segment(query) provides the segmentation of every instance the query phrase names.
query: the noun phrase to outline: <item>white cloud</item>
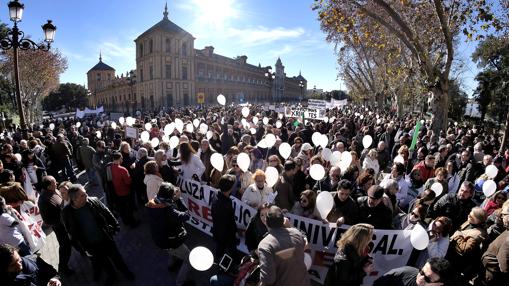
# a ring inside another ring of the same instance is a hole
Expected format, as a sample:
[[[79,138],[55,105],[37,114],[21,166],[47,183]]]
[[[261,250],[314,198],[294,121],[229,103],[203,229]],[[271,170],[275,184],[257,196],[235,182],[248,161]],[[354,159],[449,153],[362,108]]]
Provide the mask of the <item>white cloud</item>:
[[[232,28],[227,29],[225,35],[230,38],[238,40],[242,44],[246,46],[253,46],[262,45],[270,43],[281,40],[284,40],[301,37],[305,33],[304,29],[299,27],[290,29],[279,27],[271,29],[263,26],[259,26],[255,28],[248,28],[244,29]]]
[[[104,58],[112,58],[116,57],[125,58],[134,58],[135,50],[135,48],[133,44],[124,46],[116,43],[110,42],[103,42],[98,45],[101,51]]]

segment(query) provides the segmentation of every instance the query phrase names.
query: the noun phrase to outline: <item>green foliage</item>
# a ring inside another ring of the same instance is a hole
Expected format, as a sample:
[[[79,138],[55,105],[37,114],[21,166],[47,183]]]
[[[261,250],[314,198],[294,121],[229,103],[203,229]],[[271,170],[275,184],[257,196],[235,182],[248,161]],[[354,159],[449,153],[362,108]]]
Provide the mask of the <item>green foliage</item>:
[[[509,36],[503,36],[499,37],[489,37],[480,43],[472,55],[472,59],[483,69],[476,77],[478,84],[474,94],[476,101],[479,103],[482,120],[487,114],[499,121],[503,121],[509,111],[509,101],[507,97],[509,93]]]
[[[463,117],[466,105],[468,100],[468,96],[465,91],[462,90],[459,84],[456,80],[449,80],[449,88],[448,92],[449,96],[449,117],[459,121]]]
[[[65,106],[68,110],[72,110],[77,108],[81,108],[85,107],[88,103],[87,89],[80,85],[72,83],[66,83],[64,84],[60,84],[59,88],[55,91],[51,92],[48,96],[43,99],[43,109],[49,111],[54,111],[59,109]]]

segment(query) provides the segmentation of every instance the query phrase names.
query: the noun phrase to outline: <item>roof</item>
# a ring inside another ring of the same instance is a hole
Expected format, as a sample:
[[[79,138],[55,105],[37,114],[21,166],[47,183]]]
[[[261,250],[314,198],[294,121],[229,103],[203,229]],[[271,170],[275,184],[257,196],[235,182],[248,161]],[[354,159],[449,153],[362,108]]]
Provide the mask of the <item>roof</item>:
[[[109,70],[114,71],[116,70],[112,67],[102,62],[101,58],[99,62],[93,67],[89,70],[89,72],[94,71],[102,71]]]
[[[300,72],[299,71],[299,75],[295,78],[298,80],[302,81],[306,81],[306,79],[302,76]]]
[[[170,32],[178,34],[183,34],[188,35],[192,37],[192,35],[171,21],[166,17],[164,17],[161,21],[157,23],[153,26],[140,35],[138,37],[135,41],[140,38],[144,36],[152,33],[158,31]]]

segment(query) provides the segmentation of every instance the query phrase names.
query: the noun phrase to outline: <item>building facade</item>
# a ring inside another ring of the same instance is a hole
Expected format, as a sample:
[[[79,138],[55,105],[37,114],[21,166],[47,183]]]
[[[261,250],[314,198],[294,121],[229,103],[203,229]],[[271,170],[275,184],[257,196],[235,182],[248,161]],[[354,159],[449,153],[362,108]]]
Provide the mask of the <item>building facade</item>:
[[[115,69],[103,62],[100,55],[99,62],[87,73],[88,85],[91,96],[91,105],[98,106],[102,105],[109,111],[132,112],[136,110],[158,110],[162,107],[195,105],[200,104],[215,104],[217,95],[222,93],[229,102],[241,103],[245,102],[296,101],[303,97],[303,92],[307,87],[307,80],[301,75],[294,77],[287,77],[281,59],[277,60],[274,73],[269,72],[272,68],[249,64],[246,56],[231,58],[214,53],[214,47],[208,46],[202,49],[195,49],[194,44],[195,37],[169,20],[167,7],[165,6],[163,19],[135,39],[136,51],[136,69],[116,76]]]

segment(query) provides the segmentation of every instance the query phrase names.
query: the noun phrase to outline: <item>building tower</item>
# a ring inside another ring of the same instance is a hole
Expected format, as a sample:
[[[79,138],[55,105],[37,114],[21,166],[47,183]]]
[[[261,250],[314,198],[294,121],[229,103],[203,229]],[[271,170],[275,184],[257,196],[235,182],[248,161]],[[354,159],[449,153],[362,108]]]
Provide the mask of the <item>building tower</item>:
[[[278,57],[276,64],[275,63],[276,72],[274,84],[275,92],[275,101],[280,101],[284,99],[285,97],[285,81],[286,75],[284,71],[284,67],[280,58]]]
[[[111,83],[115,77],[115,69],[112,67],[102,62],[102,55],[100,52],[99,58],[99,62],[87,72],[87,79],[88,89],[92,96],[90,100],[90,104],[94,106],[98,104],[98,100],[95,95],[97,90],[107,86],[111,84]]]

